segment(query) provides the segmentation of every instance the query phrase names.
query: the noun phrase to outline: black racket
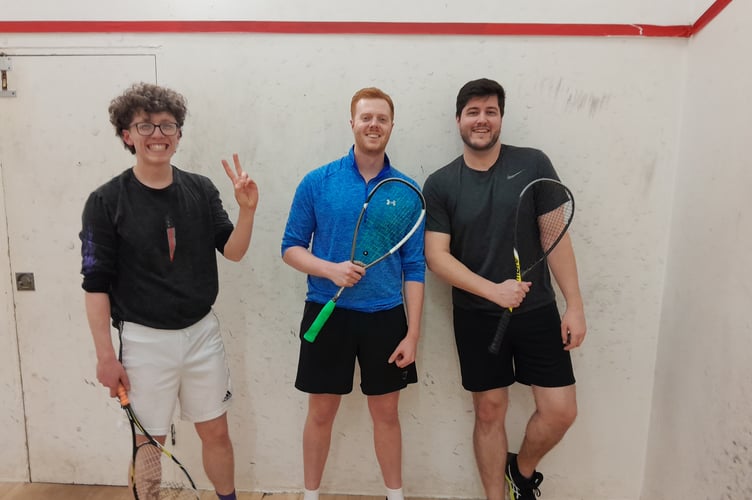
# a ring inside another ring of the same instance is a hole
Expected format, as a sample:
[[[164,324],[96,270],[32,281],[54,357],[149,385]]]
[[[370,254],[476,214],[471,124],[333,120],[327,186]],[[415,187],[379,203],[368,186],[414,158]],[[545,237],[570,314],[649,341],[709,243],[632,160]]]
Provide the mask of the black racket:
[[[132,410],[125,388],[120,384],[118,391],[118,396],[121,405],[129,418],[132,434],[133,452],[130,470],[129,484],[136,500],[199,500],[199,494],[191,477],[185,468],[176,457],[146,431]],[[137,438],[136,428],[146,437],[147,441],[137,445]]]
[[[555,179],[541,178],[533,181],[524,187],[519,196],[515,214],[514,244],[513,251],[516,269],[516,278],[519,282],[531,270],[543,262],[561,240],[572,222],[574,214],[574,198],[570,190],[563,184]],[[503,310],[495,335],[488,349],[491,354],[498,354],[511,317],[512,308]],[[529,220],[532,216],[537,220],[537,228],[539,235],[540,245],[534,245],[523,250],[519,248],[520,239],[520,233],[537,229],[524,224],[525,220]],[[521,272],[520,252],[527,267]]]
[[[418,229],[425,215],[425,200],[419,189],[403,179],[397,178],[388,178],[378,183],[368,195],[359,215],[352,242],[350,261],[368,269],[397,251]],[[333,311],[339,298],[346,287],[341,287],[330,301],[324,306],[303,336],[306,341],[313,342]]]

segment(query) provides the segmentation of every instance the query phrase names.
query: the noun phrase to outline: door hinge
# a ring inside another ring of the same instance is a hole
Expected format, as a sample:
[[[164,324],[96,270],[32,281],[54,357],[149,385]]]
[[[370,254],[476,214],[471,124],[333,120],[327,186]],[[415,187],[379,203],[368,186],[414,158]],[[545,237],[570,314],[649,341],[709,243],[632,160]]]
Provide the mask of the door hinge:
[[[0,53],[0,97],[16,97],[18,93],[14,90],[8,90],[8,84],[7,73],[12,70],[12,61],[9,57],[4,54]]]

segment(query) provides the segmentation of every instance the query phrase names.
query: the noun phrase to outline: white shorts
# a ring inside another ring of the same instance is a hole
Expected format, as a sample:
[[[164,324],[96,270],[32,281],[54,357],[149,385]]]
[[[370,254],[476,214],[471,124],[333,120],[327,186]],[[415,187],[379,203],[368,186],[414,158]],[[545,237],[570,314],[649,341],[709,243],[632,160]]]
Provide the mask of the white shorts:
[[[227,411],[231,397],[231,383],[218,321],[214,313],[210,312],[207,316],[185,329],[173,330],[156,329],[124,321],[121,334],[122,352],[122,362],[131,384],[129,397],[134,413],[148,432],[155,436],[167,435],[175,409],[176,401],[180,402],[180,419],[192,422],[204,422],[220,416]]]

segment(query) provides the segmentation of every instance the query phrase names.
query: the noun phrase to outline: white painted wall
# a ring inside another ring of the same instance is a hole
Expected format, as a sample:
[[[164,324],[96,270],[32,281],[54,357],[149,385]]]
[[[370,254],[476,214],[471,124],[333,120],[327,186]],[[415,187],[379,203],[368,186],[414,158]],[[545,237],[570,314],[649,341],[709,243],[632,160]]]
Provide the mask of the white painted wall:
[[[752,300],[752,266],[748,263],[752,250],[752,210],[748,204],[752,175],[749,156],[749,141],[752,136],[752,69],[743,63],[752,49],[748,32],[752,11],[750,2],[734,2],[690,43],[673,214],[662,315],[643,498],[652,500],[701,498],[752,499],[752,330],[749,311]]]
[[[0,284],[0,430],[0,448],[3,452],[0,456],[0,481],[25,481],[29,480],[28,469],[28,456],[26,447],[23,405],[21,388],[19,357],[13,303],[13,292],[14,278],[10,271],[11,267],[9,258],[8,241],[5,223],[6,219],[4,188],[2,175],[0,175],[0,275],[4,276]],[[4,151],[0,145],[0,174],[2,170]]]
[[[218,160],[236,151],[261,187],[261,201],[251,252],[242,264],[221,264],[222,290],[216,306],[230,354],[236,400],[230,414],[236,449],[239,489],[294,492],[302,489],[301,436],[307,398],[293,388],[298,342],[296,337],[305,285],[303,276],[284,265],[279,257],[279,242],[294,188],[305,172],[344,153],[352,142],[348,124],[350,95],[362,86],[377,85],[391,94],[396,104],[396,125],[388,152],[397,166],[420,181],[461,152],[454,122],[454,98],[462,83],[484,75],[500,80],[509,93],[502,140],[511,144],[537,146],[547,152],[577,198],[578,212],[572,229],[591,334],[585,346],[574,354],[581,414],[562,444],[541,464],[546,497],[562,498],[640,499],[648,437],[669,238],[688,43],[672,39],[250,35],[0,35],[0,49],[19,58],[47,54],[154,54],[158,81],[187,95],[190,111],[176,164],[214,178],[233,216],[237,211]],[[448,289],[429,274],[424,334],[418,357],[420,383],[405,391],[402,398],[406,494],[413,496],[483,497],[471,446],[472,410],[470,395],[461,389],[451,330]],[[19,4],[8,5],[11,19],[134,19],[134,11],[158,18],[209,18],[518,21],[688,23],[694,20],[681,3],[636,2],[608,7],[590,1],[576,7],[507,2],[488,9],[489,18],[473,18],[461,3],[446,3],[443,12],[407,4],[397,19],[384,11],[363,13],[350,2],[338,4],[343,9],[315,10],[303,3],[256,2],[244,12],[232,11],[229,3],[203,3],[205,11],[179,2],[164,2],[149,10],[80,2],[61,11],[57,2],[46,2],[42,10]],[[382,494],[364,397],[356,392],[342,402],[322,490],[329,492]],[[533,402],[525,390],[515,387],[508,423],[511,447],[517,447]],[[123,483],[123,470],[109,465],[120,455],[99,463],[81,463],[77,474]],[[130,159],[114,137],[101,151],[113,174],[129,165]],[[198,473],[198,446],[187,426],[178,428],[182,455]],[[90,346],[73,343],[59,353],[74,363],[88,363],[94,379],[94,362]],[[20,399],[18,372],[2,365],[2,401]],[[72,429],[79,421],[80,405],[58,409]],[[83,312],[51,308],[45,314],[76,317],[66,324],[82,324]],[[24,422],[19,405],[0,410],[8,421]],[[107,422],[117,440],[127,441],[127,430]],[[88,390],[86,396],[107,401],[104,389]],[[24,471],[9,470],[8,479],[25,480]],[[12,297],[6,292],[2,310],[13,311]],[[10,330],[0,339],[12,346],[15,334]],[[79,181],[94,188],[98,180],[84,176]],[[61,142],[72,140],[69,132],[50,139]],[[25,459],[23,447],[16,444],[17,462]],[[680,266],[670,277],[691,271]],[[11,273],[14,262],[0,262]],[[70,98],[87,100],[87,92]],[[55,473],[36,469],[39,476]],[[691,475],[680,479],[693,485]]]

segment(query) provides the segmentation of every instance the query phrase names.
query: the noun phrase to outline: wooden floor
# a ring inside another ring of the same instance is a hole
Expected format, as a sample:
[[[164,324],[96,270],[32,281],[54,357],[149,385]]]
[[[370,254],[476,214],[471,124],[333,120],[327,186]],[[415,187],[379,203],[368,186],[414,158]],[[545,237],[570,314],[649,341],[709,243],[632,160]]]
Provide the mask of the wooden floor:
[[[0,483],[0,500],[39,500],[43,499],[66,500],[132,500],[131,491],[126,487],[78,485],[52,484],[47,483]],[[237,500],[302,500],[303,494],[274,494],[255,492],[249,493],[239,492]],[[321,495],[321,500],[384,500],[384,496],[332,495]],[[216,495],[211,491],[202,491],[201,500],[217,500]],[[409,500],[431,500],[414,498]]]

